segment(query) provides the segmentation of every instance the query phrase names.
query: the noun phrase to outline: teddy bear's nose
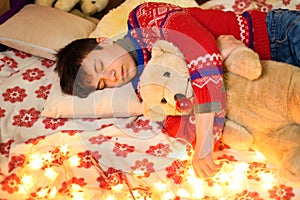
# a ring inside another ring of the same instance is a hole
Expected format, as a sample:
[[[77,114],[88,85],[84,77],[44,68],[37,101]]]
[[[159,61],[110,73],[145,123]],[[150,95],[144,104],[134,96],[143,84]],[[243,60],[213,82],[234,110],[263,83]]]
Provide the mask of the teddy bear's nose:
[[[191,111],[193,107],[192,102],[191,103],[190,99],[186,98],[186,96],[180,93],[178,93],[174,95],[174,98],[176,102],[176,110],[182,113],[182,112],[187,113],[191,112]]]
[[[186,96],[180,93],[178,93],[174,95],[175,102],[176,101],[177,101],[182,98]]]

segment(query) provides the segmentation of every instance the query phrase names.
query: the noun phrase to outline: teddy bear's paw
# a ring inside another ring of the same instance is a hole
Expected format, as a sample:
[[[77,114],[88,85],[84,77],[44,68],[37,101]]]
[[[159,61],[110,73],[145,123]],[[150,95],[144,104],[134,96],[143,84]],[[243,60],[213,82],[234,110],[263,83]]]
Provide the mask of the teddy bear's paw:
[[[226,69],[230,72],[241,76],[250,80],[254,80],[260,77],[260,76],[262,72],[262,68],[258,54],[249,48],[242,46],[244,47],[239,47],[233,50],[225,61],[224,63],[225,69]]]
[[[227,119],[225,122],[225,125],[221,141],[231,147],[231,148],[243,150],[245,149],[249,149],[253,143],[254,139],[250,132],[240,125],[232,121]]]
[[[164,121],[165,117],[165,116],[159,113],[155,112],[150,112],[150,115],[148,117],[149,120],[157,122],[161,122]]]
[[[296,148],[291,149],[285,153],[284,157],[282,159],[281,165],[279,171],[279,176],[284,179],[286,179],[290,181],[296,182],[300,184],[300,147],[296,147]]]
[[[69,1],[61,0],[57,0],[54,6],[56,8],[67,12],[71,10],[77,3],[79,3],[80,0],[67,0]]]
[[[155,105],[150,107],[148,106],[143,102],[143,114],[145,118],[151,120],[151,121],[160,122],[164,121],[166,116],[164,113],[164,110],[159,106]]]

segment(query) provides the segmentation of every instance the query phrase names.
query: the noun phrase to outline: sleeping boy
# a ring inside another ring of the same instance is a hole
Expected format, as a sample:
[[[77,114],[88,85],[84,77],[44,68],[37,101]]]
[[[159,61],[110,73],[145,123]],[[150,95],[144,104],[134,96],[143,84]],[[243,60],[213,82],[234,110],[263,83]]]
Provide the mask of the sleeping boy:
[[[63,93],[84,97],[96,90],[121,86],[131,81],[138,94],[138,86],[139,76],[142,72],[144,67],[151,57],[152,44],[158,40],[164,39],[175,44],[183,53],[189,68],[190,78],[194,92],[194,106],[196,129],[196,143],[192,162],[196,176],[205,178],[216,174],[223,164],[214,162],[212,155],[214,144],[219,138],[223,130],[225,115],[225,93],[222,76],[222,64],[231,51],[240,46],[246,45],[258,53],[261,59],[270,59],[289,63],[300,66],[300,12],[279,9],[268,12],[250,11],[242,14],[213,10],[204,10],[200,8],[183,8],[171,4],[150,2],[139,5],[129,14],[128,23],[128,32],[123,38],[113,42],[109,38],[85,39],[80,39],[72,42],[57,53],[57,64],[55,70],[60,78],[60,83]],[[217,47],[221,49],[222,54]]]

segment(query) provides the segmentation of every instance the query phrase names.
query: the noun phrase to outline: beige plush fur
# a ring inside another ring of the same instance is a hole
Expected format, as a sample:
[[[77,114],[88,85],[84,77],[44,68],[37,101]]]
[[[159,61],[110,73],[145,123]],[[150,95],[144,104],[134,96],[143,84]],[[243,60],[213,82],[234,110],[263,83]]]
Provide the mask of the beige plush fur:
[[[143,101],[143,112],[146,117],[154,121],[163,121],[166,115],[182,115],[188,113],[181,113],[176,110],[176,102],[173,96],[177,93],[186,94],[186,97],[192,98],[193,94],[193,91],[189,81],[189,74],[187,66],[183,55],[177,47],[166,41],[161,40],[156,42],[152,49],[152,59],[148,63],[143,72],[140,78],[140,84],[139,82],[140,91]],[[176,65],[170,67],[170,63],[176,63]],[[163,98],[165,99],[166,103],[161,103]]]
[[[237,148],[241,147],[246,148],[250,147],[258,150],[272,163],[278,166],[281,176],[286,177],[291,180],[296,180],[300,181],[300,69],[288,64],[271,61],[261,61],[262,67],[262,75],[256,80],[251,81],[231,73],[225,73],[224,77],[227,95],[227,119],[223,138],[225,143]]]
[[[271,61],[259,61],[259,57],[252,51],[244,47],[236,49],[225,62],[227,71],[224,75],[224,80],[227,96],[226,108],[227,116],[222,140],[232,148],[243,149],[253,148],[263,153],[267,160],[277,166],[280,176],[295,181],[300,181],[300,69],[287,64]],[[172,48],[172,44],[165,41],[159,41],[153,46],[152,58],[147,65],[141,77],[141,85],[140,90],[143,101],[145,116],[153,120],[163,120],[166,115],[182,115],[187,113],[178,113],[174,99],[174,95],[179,92],[187,91],[187,97],[191,97],[191,86],[184,81],[190,76],[187,73],[186,65],[180,52],[176,47]],[[164,76],[165,72],[170,72],[171,76],[167,78]],[[166,99],[168,103],[162,103],[162,98]],[[177,82],[181,84],[168,84]]]
[[[99,21],[98,19],[91,17],[90,16],[97,12],[99,12],[105,8],[109,2],[109,0],[97,0],[93,1],[89,0],[35,0],[35,4],[37,4],[43,6],[51,7],[53,6],[58,9],[68,12],[70,12],[79,16],[87,19],[97,24]],[[73,9],[77,3],[79,3],[81,7],[81,11],[77,10],[78,9]]]
[[[197,2],[194,0],[126,0],[126,1],[116,8],[109,11],[109,13],[104,16],[100,21],[97,26],[97,27],[90,35],[90,37],[105,37],[117,39],[122,37],[126,34],[127,30],[127,16],[129,15],[130,11],[140,4],[146,2],[161,2],[170,3],[184,7],[194,7],[198,6]]]

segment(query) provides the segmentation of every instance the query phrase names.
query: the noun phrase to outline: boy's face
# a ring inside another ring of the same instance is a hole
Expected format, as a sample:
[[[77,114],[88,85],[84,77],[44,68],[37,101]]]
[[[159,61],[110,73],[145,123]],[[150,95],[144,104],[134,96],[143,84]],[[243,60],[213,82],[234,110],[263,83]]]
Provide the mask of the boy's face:
[[[106,88],[110,88],[122,86],[132,80],[137,73],[137,68],[135,63],[132,57],[121,47],[114,43],[112,44],[99,44],[103,49],[96,48],[89,53],[83,60],[81,68],[83,69],[86,75],[88,80],[88,84],[94,87],[99,90]]]

